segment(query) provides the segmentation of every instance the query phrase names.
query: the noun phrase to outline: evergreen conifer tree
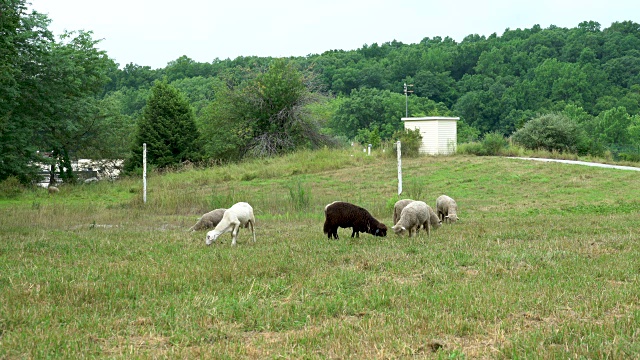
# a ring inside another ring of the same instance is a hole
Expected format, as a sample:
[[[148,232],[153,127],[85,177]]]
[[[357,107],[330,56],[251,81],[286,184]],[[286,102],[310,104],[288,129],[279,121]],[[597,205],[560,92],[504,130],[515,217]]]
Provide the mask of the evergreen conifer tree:
[[[162,168],[187,161],[198,161],[201,157],[201,146],[193,112],[188,102],[178,90],[164,81],[157,81],[151,90],[151,94],[139,120],[132,150],[132,156],[125,162],[124,171],[130,171],[142,166],[142,159],[143,143],[147,143],[147,164]]]

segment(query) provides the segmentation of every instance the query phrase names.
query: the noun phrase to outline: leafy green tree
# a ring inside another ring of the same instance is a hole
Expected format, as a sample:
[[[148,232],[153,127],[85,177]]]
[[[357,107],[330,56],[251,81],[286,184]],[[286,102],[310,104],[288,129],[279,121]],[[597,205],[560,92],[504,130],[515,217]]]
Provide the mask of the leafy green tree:
[[[45,161],[38,154],[38,150],[52,152],[53,156],[49,161],[52,166],[58,165],[65,181],[74,181],[71,160],[78,150],[88,146],[96,141],[95,133],[101,131],[103,118],[98,115],[98,96],[108,80],[107,74],[116,66],[112,60],[94,46],[99,42],[92,39],[90,32],[65,32],[58,43],[47,29],[49,21],[46,16],[35,12],[27,13],[24,1],[16,0],[2,3],[0,10],[2,17],[1,28],[3,45],[0,51],[3,66],[1,86],[2,108],[0,135],[1,152],[0,159],[0,179],[10,176],[17,176],[23,183],[31,180],[35,170],[29,165],[36,161]]]
[[[282,59],[275,59],[267,71],[259,75],[243,89],[242,96],[238,104],[250,126],[252,130],[252,138],[248,144],[248,151],[250,155],[259,157],[276,155],[292,151],[298,148],[315,148],[328,142],[327,138],[321,134],[319,120],[312,117],[306,106],[322,100],[307,89],[306,80],[303,74],[294,67],[292,63]]]
[[[170,84],[180,91],[183,94],[194,109],[197,118],[203,110],[207,106],[214,100],[216,90],[221,80],[215,77],[207,77],[197,76],[195,77],[191,77],[185,78],[171,82]]]
[[[374,89],[362,88],[364,89],[353,90],[349,96],[344,98],[329,124],[338,134],[346,136],[347,138],[354,139],[360,129],[372,129],[377,126],[383,139],[387,139],[397,130],[401,128],[401,123],[400,118],[405,116],[405,95]]]
[[[80,32],[66,32],[61,38],[61,42],[53,43],[49,54],[43,61],[46,70],[41,73],[41,78],[47,86],[47,90],[39,100],[44,107],[41,113],[42,117],[40,121],[42,144],[53,151],[53,159],[58,163],[63,181],[75,182],[71,161],[81,149],[95,144],[100,138],[97,134],[103,130],[105,117],[101,116],[98,96],[108,81],[107,72],[116,65],[103,51],[97,49],[98,40],[93,40],[90,32],[78,31]]]
[[[208,141],[213,141],[208,148],[208,154],[217,159],[229,160],[246,156],[262,157],[282,154],[300,148],[314,148],[331,142],[330,138],[321,133],[321,119],[316,117],[318,112],[311,111],[309,105],[322,101],[320,96],[309,91],[307,78],[289,62],[284,59],[276,59],[270,65],[268,69],[254,78],[228,89],[217,92],[213,106],[206,110],[200,122]],[[224,155],[222,149],[236,149],[228,155]],[[228,138],[230,141],[221,141]]]
[[[161,168],[181,163],[185,161],[199,161],[201,157],[201,147],[199,134],[191,107],[182,94],[175,88],[163,81],[158,81],[151,90],[151,95],[139,121],[132,149],[132,155],[126,162],[124,167],[126,171],[131,171],[142,166],[143,143],[147,143],[147,163]]]
[[[457,123],[457,143],[464,143],[473,142],[478,140],[480,135],[480,131],[476,128],[467,124],[462,118]]]
[[[638,147],[640,147],[640,115],[635,115],[631,117],[630,126],[629,124],[628,130],[629,136],[632,144]]]
[[[160,71],[151,69],[151,66],[143,66],[131,63],[125,65],[123,69],[117,69],[109,74],[111,79],[110,83],[106,86],[108,91],[114,91],[126,88],[131,89],[142,89],[140,88],[148,89],[152,87],[155,81],[160,78]]]
[[[29,165],[32,161],[40,160],[37,156],[37,143],[32,140],[34,128],[38,125],[34,116],[37,112],[27,104],[28,96],[36,85],[32,80],[38,72],[35,60],[41,58],[46,52],[48,43],[52,41],[52,36],[46,29],[48,22],[46,17],[36,14],[26,14],[26,8],[25,1],[0,1],[0,182],[12,176],[18,179],[23,183],[27,183],[34,178],[38,169]]]
[[[245,155],[248,143],[252,137],[251,124],[244,120],[244,115],[234,103],[242,101],[241,96],[236,96],[234,90],[220,84],[215,92],[216,94],[214,101],[209,104],[202,112],[200,117],[198,117],[198,126],[201,130],[203,147],[205,157],[211,159],[219,161],[236,161],[242,159]]]
[[[598,140],[607,145],[617,144],[618,145],[631,143],[630,135],[628,129],[632,124],[632,117],[629,115],[624,107],[617,107],[601,112],[596,119],[596,132],[598,135]]]
[[[449,72],[434,73],[428,70],[420,70],[411,82],[414,86],[415,95],[428,98],[436,102],[441,102],[450,107],[453,103],[456,96],[455,83]]]

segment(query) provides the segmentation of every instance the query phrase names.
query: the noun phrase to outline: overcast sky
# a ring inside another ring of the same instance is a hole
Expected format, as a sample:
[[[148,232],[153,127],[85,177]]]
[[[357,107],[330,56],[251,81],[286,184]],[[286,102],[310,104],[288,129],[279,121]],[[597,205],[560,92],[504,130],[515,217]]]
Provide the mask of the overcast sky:
[[[57,35],[66,30],[92,30],[94,39],[103,39],[99,46],[122,67],[129,63],[160,68],[183,55],[199,62],[210,62],[215,59],[233,59],[239,56],[283,57],[316,54],[335,49],[352,50],[376,43],[380,44],[396,40],[406,44],[418,43],[425,37],[448,36],[459,42],[469,34],[490,35],[494,32],[501,36],[506,29],[529,28],[537,24],[544,28],[554,25],[573,29],[582,21],[597,21],[603,29],[609,27],[612,22],[630,20],[640,24],[640,0],[545,0],[529,1],[507,0],[449,0],[443,1],[421,0],[269,0],[220,1],[202,0],[160,1],[140,0],[27,0],[33,9],[48,15],[52,22],[49,28]]]

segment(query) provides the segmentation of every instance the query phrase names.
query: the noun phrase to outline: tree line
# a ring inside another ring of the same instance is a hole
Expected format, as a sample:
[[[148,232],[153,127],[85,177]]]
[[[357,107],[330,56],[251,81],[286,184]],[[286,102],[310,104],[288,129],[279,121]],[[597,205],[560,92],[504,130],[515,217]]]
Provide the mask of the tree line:
[[[402,136],[401,116],[459,116],[459,142],[475,141],[490,133],[517,139],[522,145],[598,155],[610,149],[640,145],[640,25],[631,21],[616,22],[604,29],[595,21],[585,21],[572,28],[555,27],[507,30],[501,35],[493,34],[487,37],[471,34],[458,43],[449,37],[427,37],[415,45],[394,41],[363,46],[354,50],[333,50],[301,57],[279,58],[248,56],[202,63],[183,56],[158,69],[136,64],[117,65],[106,52],[98,50],[90,32],[67,32],[57,40],[47,28],[50,20],[44,15],[28,11],[23,0],[7,0],[0,5],[0,71],[0,180],[13,176],[26,183],[34,177],[33,162],[48,162],[70,170],[70,160],[77,157],[126,158],[129,172],[140,166],[141,143],[148,143],[151,162],[159,168],[186,161],[235,161],[248,156],[271,156],[302,148],[337,146],[354,140],[377,144]],[[410,84],[413,92],[405,96],[403,84]]]

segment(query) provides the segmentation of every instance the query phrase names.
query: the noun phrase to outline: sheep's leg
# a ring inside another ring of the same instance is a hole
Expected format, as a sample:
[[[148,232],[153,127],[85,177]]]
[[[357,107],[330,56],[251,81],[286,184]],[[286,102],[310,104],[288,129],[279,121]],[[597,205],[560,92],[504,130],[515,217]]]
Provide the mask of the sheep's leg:
[[[427,228],[427,232],[429,238],[430,236],[431,230],[431,226],[430,222],[428,222],[426,228]]]
[[[232,236],[232,246],[236,246],[237,241],[237,237],[239,230],[239,224],[235,224],[233,225]]]
[[[255,244],[256,240],[254,225],[253,221],[249,220],[247,224],[248,225],[250,226],[253,237],[253,241]]]

